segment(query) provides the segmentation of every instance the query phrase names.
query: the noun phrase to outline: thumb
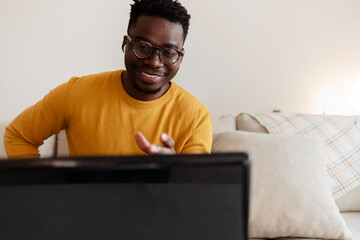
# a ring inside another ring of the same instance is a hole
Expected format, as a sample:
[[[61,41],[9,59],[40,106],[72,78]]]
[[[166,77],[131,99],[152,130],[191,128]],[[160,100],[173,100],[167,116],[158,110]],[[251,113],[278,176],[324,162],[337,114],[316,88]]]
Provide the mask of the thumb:
[[[150,143],[144,136],[141,132],[137,132],[135,135],[135,140],[137,144],[141,150],[147,153],[151,150],[151,145]]]

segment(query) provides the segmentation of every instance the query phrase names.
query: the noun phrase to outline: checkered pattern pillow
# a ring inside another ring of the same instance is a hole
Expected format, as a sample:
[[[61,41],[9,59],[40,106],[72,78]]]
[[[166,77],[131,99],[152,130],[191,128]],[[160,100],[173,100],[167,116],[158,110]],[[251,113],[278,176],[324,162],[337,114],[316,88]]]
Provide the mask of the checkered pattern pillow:
[[[270,134],[283,135],[297,135],[320,136],[324,141],[325,160],[330,178],[333,197],[336,199],[360,184],[360,116],[339,116],[317,115],[275,113],[270,114],[250,114],[254,117],[264,126],[266,127]]]

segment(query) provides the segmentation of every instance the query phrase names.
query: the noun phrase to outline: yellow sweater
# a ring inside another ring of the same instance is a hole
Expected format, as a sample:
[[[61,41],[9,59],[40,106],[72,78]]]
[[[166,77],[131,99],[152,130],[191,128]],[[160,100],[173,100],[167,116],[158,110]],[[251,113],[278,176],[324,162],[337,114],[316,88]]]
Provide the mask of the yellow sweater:
[[[151,101],[139,101],[129,96],[123,88],[121,81],[121,70],[80,77],[75,77],[51,91],[40,101],[27,109],[14,119],[11,124],[7,127],[4,138],[6,152],[9,158],[30,158],[39,157],[38,146],[42,145],[43,140],[65,128],[66,130],[70,156],[101,155],[127,155],[144,154],[138,147],[133,136],[140,130],[151,143],[161,145],[160,135],[163,131],[175,140],[175,149],[177,153],[210,153],[212,140],[212,128],[209,110],[190,94],[173,82],[167,92],[158,99]]]

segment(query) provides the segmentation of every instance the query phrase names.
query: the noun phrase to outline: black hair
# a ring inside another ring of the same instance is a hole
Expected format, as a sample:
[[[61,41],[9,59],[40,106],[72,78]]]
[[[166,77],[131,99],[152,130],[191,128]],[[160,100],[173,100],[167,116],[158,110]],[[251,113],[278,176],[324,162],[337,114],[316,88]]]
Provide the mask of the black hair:
[[[130,27],[136,24],[139,17],[143,15],[150,16],[156,16],[164,18],[172,22],[181,24],[183,28],[184,42],[188,32],[190,16],[185,8],[176,0],[132,0],[135,2],[131,6],[130,14],[130,18],[127,31],[129,34]]]

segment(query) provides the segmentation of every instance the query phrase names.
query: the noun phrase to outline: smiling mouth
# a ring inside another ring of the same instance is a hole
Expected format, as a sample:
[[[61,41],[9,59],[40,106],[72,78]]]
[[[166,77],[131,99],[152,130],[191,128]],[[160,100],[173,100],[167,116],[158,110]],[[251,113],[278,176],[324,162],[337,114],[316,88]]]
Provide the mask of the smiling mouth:
[[[163,75],[151,74],[145,72],[141,72],[142,75],[148,78],[153,79],[154,79],[154,80],[158,78],[163,77]]]

